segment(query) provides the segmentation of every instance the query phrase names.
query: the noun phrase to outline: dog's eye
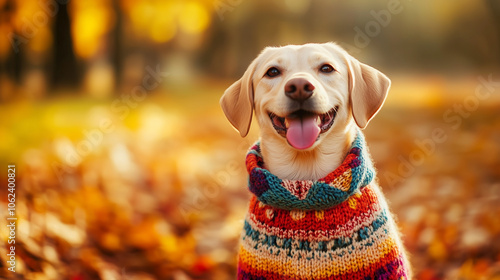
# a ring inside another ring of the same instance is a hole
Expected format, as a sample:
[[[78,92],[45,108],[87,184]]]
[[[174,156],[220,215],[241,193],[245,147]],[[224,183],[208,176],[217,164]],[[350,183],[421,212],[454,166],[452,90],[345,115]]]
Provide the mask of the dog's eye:
[[[320,67],[320,71],[324,73],[329,73],[334,71],[335,70],[332,66],[328,64],[325,64]]]
[[[281,72],[275,67],[271,67],[271,69],[270,67],[266,73],[266,76],[271,77],[275,77],[281,74]]]

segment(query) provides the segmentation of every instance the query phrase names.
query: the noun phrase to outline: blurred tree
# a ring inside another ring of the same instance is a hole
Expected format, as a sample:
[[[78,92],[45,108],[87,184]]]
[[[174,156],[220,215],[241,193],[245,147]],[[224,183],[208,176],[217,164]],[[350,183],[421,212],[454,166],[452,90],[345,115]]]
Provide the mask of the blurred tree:
[[[54,42],[58,42],[53,47],[52,67],[53,67],[51,83],[54,88],[67,87],[74,87],[78,85],[80,81],[80,73],[73,46],[73,40],[71,32],[71,23],[67,8],[67,4],[60,4],[58,12],[55,17],[55,21],[53,26]]]
[[[496,32],[497,36],[497,39],[500,40],[500,0],[486,0],[486,2],[493,16],[493,19],[495,23]],[[498,48],[499,48],[498,52],[500,53],[500,44],[498,44]],[[500,60],[500,56],[497,56],[499,60]]]
[[[0,74],[5,74],[9,78],[19,83],[21,75],[22,55],[22,46],[17,53],[12,51],[11,41],[8,45],[9,50],[6,51],[5,56],[0,57]],[[6,0],[0,7],[0,25],[10,25],[16,7],[15,1],[11,0]],[[9,34],[5,34],[7,38],[5,42],[13,40],[14,32]],[[4,38],[1,39],[4,40]]]
[[[123,10],[120,4],[120,0],[113,0],[112,3],[113,10],[115,11],[115,21],[114,28],[111,32],[113,48],[112,58],[112,62],[115,74],[115,85],[121,84],[122,72],[122,62],[123,56],[122,47],[122,43],[123,19]]]

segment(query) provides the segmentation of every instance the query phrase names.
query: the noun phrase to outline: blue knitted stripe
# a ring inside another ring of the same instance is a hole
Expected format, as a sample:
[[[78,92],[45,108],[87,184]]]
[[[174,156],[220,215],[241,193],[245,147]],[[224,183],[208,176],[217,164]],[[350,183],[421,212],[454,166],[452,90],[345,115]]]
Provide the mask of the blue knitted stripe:
[[[250,238],[254,241],[257,241],[255,249],[259,248],[262,245],[270,246],[271,250],[278,252],[278,249],[285,249],[290,256],[292,250],[297,250],[311,252],[311,251],[322,252],[332,252],[338,249],[346,248],[357,242],[361,242],[370,238],[372,233],[374,233],[386,224],[388,219],[386,210],[384,210],[378,215],[377,215],[369,225],[361,228],[352,234],[351,237],[343,237],[332,239],[329,241],[320,241],[317,248],[311,248],[309,240],[298,240],[298,245],[294,247],[293,243],[295,239],[289,238],[280,238],[274,235],[268,235],[259,231],[258,229],[254,229],[245,219],[244,230],[245,235],[244,235],[243,239]],[[334,245],[329,248],[327,244],[333,240]],[[369,247],[374,244],[371,242],[367,242],[365,246]]]
[[[274,176],[270,177],[266,176],[269,183],[269,190],[261,194],[258,198],[262,202],[277,208],[289,210],[297,209],[304,210],[325,210],[341,203],[348,199],[354,193],[359,190],[359,187],[355,188],[351,187],[348,191],[344,191],[334,188],[327,184],[322,182],[315,182],[309,191],[305,199],[300,200],[281,185],[281,180]],[[261,171],[266,175],[270,172],[266,170]]]

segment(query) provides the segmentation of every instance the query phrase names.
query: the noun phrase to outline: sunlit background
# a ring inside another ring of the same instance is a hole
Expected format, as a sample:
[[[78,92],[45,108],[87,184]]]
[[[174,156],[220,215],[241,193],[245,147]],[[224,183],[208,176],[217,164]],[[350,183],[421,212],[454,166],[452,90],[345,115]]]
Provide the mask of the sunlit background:
[[[335,41],[348,50],[352,55],[386,73],[394,83],[384,108],[364,132],[378,171],[378,180],[394,211],[414,267],[415,279],[500,279],[500,1],[372,0],[256,0],[148,0],[0,0],[0,218],[0,277],[11,279],[176,279],[235,279],[238,240],[249,197],[244,166],[245,151],[259,137],[256,124],[247,138],[241,139],[224,118],[217,102],[226,87],[240,77],[250,62],[264,46]],[[16,272],[8,271],[9,246],[7,170],[7,164],[16,164],[15,214],[18,219],[15,238]],[[435,138],[436,129],[447,139]]]

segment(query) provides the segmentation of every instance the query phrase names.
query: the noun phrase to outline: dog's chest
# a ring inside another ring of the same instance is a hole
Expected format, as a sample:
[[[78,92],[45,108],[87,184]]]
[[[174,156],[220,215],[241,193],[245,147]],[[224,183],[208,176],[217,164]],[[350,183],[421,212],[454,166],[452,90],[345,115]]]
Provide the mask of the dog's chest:
[[[340,204],[325,210],[286,210],[275,208],[261,202],[254,196],[252,197],[241,237],[238,266],[238,279],[337,279],[347,275],[353,279],[365,279],[376,274],[394,276],[386,279],[404,279],[406,275],[403,252],[400,247],[399,237],[385,202],[375,186],[370,184]]]

